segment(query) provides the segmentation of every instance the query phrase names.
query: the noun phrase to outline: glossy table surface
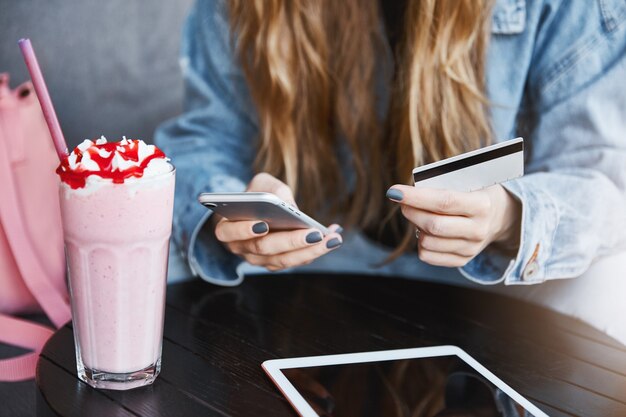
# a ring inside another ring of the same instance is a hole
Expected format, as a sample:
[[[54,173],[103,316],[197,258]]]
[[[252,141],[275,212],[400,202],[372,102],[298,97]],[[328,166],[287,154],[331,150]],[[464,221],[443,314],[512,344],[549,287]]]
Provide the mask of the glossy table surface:
[[[220,288],[197,280],[168,287],[164,336],[162,372],[153,386],[124,392],[94,390],[76,378],[72,328],[69,324],[57,332],[43,350],[37,372],[37,415],[89,416],[296,416],[295,412],[261,369],[261,363],[266,359],[451,344],[461,347],[503,380],[551,416],[626,416],[626,348],[585,324],[538,307],[498,295],[474,290],[393,278],[329,275],[250,276],[240,287]]]

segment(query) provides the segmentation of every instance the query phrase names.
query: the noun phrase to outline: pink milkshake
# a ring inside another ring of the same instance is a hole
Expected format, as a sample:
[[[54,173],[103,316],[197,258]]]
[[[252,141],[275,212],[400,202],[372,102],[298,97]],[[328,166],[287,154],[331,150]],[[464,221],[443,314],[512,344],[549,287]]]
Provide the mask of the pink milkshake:
[[[153,383],[160,370],[169,239],[171,231],[175,176],[174,168],[159,149],[140,141],[124,139],[116,143],[108,143],[102,138],[94,142],[85,140],[62,162],[57,171],[61,178],[60,198],[68,266],[78,373],[81,379],[96,388],[117,389],[128,389]]]

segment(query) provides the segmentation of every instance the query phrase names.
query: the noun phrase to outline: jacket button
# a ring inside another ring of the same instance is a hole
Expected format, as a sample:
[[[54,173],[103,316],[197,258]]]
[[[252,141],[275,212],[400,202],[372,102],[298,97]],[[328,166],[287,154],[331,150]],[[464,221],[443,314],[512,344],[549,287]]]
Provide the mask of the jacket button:
[[[535,275],[539,272],[539,266],[537,262],[530,262],[532,263],[528,264],[523,273],[523,279],[525,280],[529,280],[533,279]]]

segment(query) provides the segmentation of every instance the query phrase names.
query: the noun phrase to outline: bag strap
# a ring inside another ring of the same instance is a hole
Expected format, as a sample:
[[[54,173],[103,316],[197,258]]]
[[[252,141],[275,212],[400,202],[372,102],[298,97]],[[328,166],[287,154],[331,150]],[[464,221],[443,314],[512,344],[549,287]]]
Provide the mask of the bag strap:
[[[18,206],[18,196],[14,180],[7,148],[5,143],[0,140],[0,182],[4,184],[3,196],[0,200],[0,219],[18,268],[25,283],[44,311],[57,328],[65,324],[71,317],[69,306],[64,295],[60,293],[49,278],[48,272],[42,265],[37,255],[29,235],[24,232],[28,229]]]
[[[3,195],[0,199],[0,219],[13,255],[23,280],[44,311],[58,329],[71,318],[70,309],[64,295],[60,293],[52,283],[46,270],[41,264],[26,230],[26,224],[18,205],[18,197],[6,143],[0,139],[0,181],[3,185]],[[40,352],[47,339],[53,334],[52,330],[37,324],[0,314],[0,341],[21,346],[35,351],[18,357],[0,360],[0,380],[9,381],[17,381],[32,378],[35,374],[36,363]]]
[[[27,349],[32,349],[33,351],[14,358],[4,359],[0,360],[0,381],[7,381],[11,382],[32,379],[35,375],[36,364],[41,350],[46,342],[53,334],[52,330],[42,325],[0,314],[0,333],[2,341],[7,343]]]

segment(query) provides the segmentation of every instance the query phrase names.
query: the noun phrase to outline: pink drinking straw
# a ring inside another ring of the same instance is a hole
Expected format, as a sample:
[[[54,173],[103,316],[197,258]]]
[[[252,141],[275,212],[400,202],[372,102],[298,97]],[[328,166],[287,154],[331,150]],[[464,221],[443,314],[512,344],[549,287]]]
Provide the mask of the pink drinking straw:
[[[58,156],[61,161],[68,155],[68,149],[53,105],[36,56],[31,43],[29,39],[20,39],[18,43],[21,50],[35,90],[53,141]]]

